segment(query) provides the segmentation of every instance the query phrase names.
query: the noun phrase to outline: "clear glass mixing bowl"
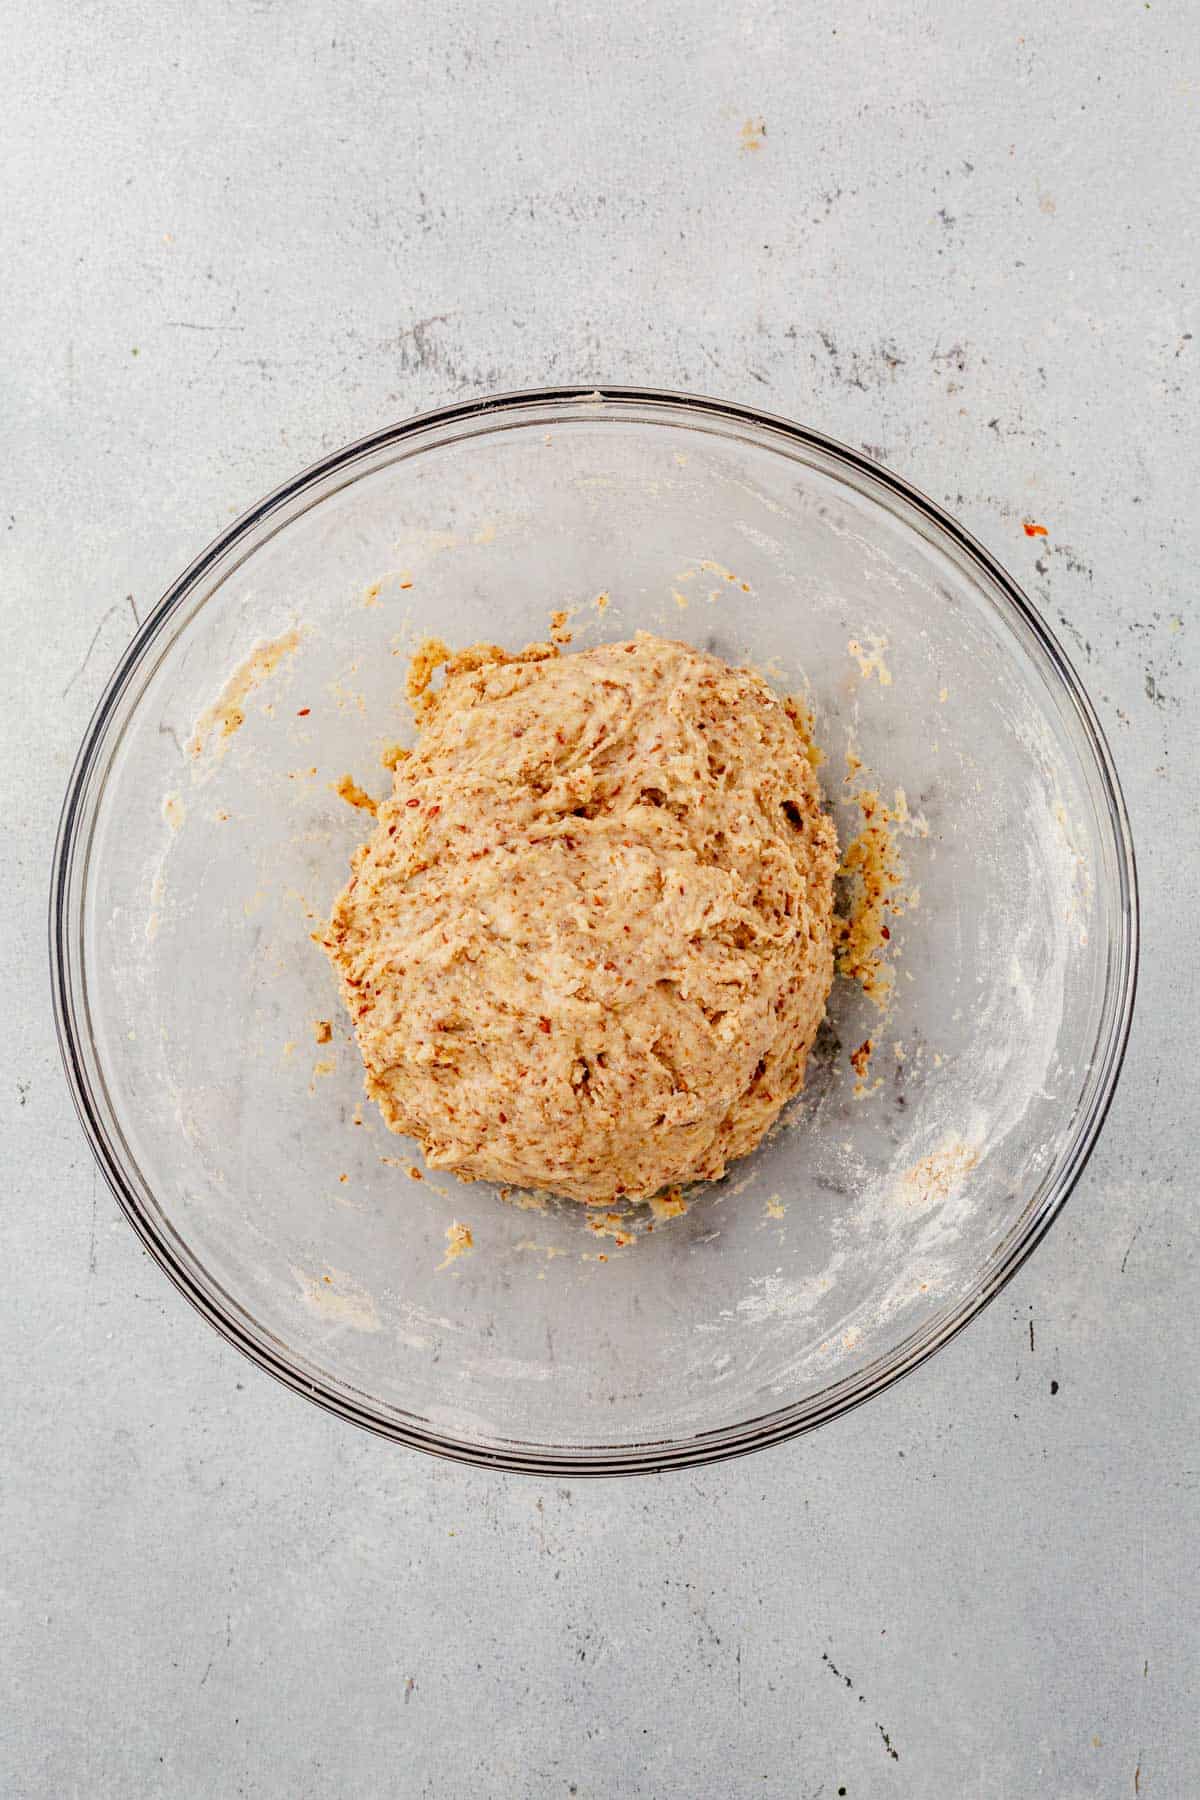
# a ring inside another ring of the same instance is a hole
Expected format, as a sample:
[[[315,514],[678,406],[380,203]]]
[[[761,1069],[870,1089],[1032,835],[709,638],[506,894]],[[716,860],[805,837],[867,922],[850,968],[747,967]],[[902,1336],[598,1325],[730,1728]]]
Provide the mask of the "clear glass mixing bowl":
[[[180,577],[139,632],[98,707],[70,782],[52,876],[52,960],[60,1037],[75,1101],[105,1175],[143,1242],[195,1307],[254,1360],[297,1391],[388,1438],[476,1463],[573,1475],[661,1469],[725,1457],[805,1431],[877,1393],[950,1339],[1002,1288],[1061,1207],[1098,1134],[1118,1073],[1134,997],[1137,916],[1132,842],[1113,766],[1094,713],[1060,646],[1009,577],[958,525],[904,482],[816,433],[731,405],[655,392],[525,393],[420,416],[328,457],[242,517]],[[592,1231],[583,1208],[406,1172],[421,1159],[363,1103],[360,1062],[326,960],[312,939],[370,822],[332,791],[344,773],[382,793],[381,744],[409,732],[402,687],[407,654],[428,631],[457,644],[538,640],[556,607],[571,608],[575,648],[648,628],[713,650],[810,696],[828,760],[822,772],[844,843],[858,827],[854,785],[904,790],[911,820],[900,840],[910,904],[894,922],[895,1000],[885,1019],[857,987],[839,980],[807,1088],[765,1145],[670,1221],[630,1218],[631,1245]],[[475,1248],[448,1260],[446,1230],[468,1223]],[[864,1082],[847,1055],[870,1035],[875,1046]]]

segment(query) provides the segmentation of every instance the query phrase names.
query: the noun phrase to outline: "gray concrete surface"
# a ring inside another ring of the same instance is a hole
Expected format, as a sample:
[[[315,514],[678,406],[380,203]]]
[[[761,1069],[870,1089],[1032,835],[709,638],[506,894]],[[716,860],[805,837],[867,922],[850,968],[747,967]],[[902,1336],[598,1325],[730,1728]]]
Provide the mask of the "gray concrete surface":
[[[1200,16],[1185,0],[689,5],[389,5],[37,0],[6,17],[2,239],[3,930],[5,1243],[0,1792],[7,1796],[733,1796],[1046,1800],[1200,1794],[1195,1610],[1197,1480],[1194,1022],[1198,772],[1186,725],[1197,675],[1196,166],[1200,120]],[[94,1172],[67,1101],[49,1019],[43,945],[46,874],[61,789],[90,710],[137,617],[229,516],[318,454],[388,419],[479,390],[600,378],[658,383],[757,402],[864,445],[951,506],[1023,579],[1071,646],[1113,739],[1140,843],[1147,927],[1140,1012],[1111,1124],[1066,1214],[1025,1272],[964,1338],[884,1399],[811,1439],[726,1468],[627,1484],[549,1484],[468,1472],[380,1446],[295,1400],[223,1346],[142,1255]]]

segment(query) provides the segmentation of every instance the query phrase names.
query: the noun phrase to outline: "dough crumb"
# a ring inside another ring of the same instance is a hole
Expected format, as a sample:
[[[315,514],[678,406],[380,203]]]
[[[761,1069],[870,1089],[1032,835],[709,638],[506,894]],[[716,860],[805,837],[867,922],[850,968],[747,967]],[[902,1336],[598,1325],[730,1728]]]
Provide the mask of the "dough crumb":
[[[888,647],[887,637],[871,635],[866,639],[870,649],[865,649],[859,640],[851,639],[847,647],[849,654],[857,661],[862,678],[867,681],[873,676],[877,677],[881,688],[892,685],[893,677],[884,660],[884,653]]]
[[[850,1054],[850,1061],[857,1077],[853,1094],[858,1098],[865,1092],[873,1047],[872,1039],[868,1036],[857,1049]]]
[[[611,1212],[598,1216],[590,1216],[586,1221],[587,1227],[594,1235],[610,1237],[618,1248],[630,1247],[635,1241],[635,1235],[627,1230],[623,1215]]]
[[[337,783],[330,784],[333,791],[350,806],[377,815],[379,803],[368,793],[348,774],[344,774]]]
[[[411,659],[406,682],[406,692],[410,702],[417,702],[427,690],[437,669],[450,660],[452,653],[441,639],[430,636],[420,647]]]
[[[472,1231],[469,1226],[459,1221],[453,1221],[446,1231],[447,1250],[443,1261],[436,1266],[439,1271],[447,1267],[458,1258],[472,1251],[474,1247]]]
[[[332,1037],[332,1021],[323,1019],[318,1019],[312,1022],[316,1044],[321,1045],[330,1042]]]

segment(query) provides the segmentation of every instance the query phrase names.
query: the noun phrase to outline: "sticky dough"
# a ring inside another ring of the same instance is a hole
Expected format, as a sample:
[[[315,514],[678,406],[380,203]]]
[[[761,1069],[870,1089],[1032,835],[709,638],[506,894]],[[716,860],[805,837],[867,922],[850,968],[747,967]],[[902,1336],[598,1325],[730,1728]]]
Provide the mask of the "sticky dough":
[[[832,889],[838,849],[807,752],[803,721],[756,675],[676,643],[641,633],[635,640],[563,655],[543,644],[514,657],[486,644],[454,656],[433,645],[417,672],[419,743],[394,769],[394,787],[334,909],[325,940],[362,1048],[367,1088],[391,1130],[418,1138],[432,1167],[605,1204],[720,1174],[755,1145],[799,1087],[832,979]],[[436,693],[427,684],[442,661],[447,675]]]

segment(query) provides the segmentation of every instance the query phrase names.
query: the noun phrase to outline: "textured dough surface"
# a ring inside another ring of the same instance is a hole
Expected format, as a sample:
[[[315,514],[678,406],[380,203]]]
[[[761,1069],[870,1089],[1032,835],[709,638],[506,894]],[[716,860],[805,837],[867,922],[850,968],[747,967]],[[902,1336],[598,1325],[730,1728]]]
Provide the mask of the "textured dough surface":
[[[432,1167],[600,1203],[714,1176],[752,1149],[800,1086],[833,976],[832,891],[837,858],[836,832],[822,808],[801,719],[757,675],[676,643],[641,633],[635,640],[564,655],[537,645],[515,658],[484,644],[456,656],[430,648],[410,684],[422,707],[417,747],[399,761],[373,837],[357,851],[325,937],[366,1064],[368,1089],[391,1129],[418,1138]],[[421,695],[439,661],[447,664],[443,687]]]

